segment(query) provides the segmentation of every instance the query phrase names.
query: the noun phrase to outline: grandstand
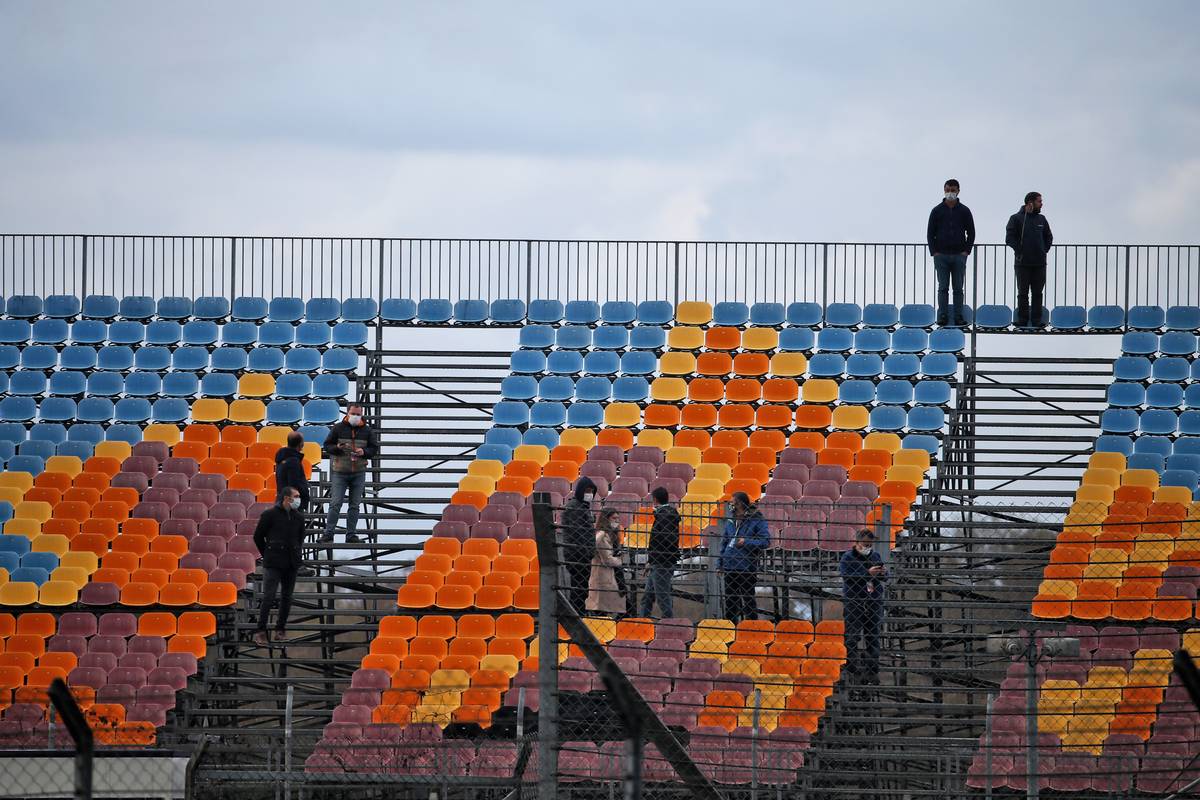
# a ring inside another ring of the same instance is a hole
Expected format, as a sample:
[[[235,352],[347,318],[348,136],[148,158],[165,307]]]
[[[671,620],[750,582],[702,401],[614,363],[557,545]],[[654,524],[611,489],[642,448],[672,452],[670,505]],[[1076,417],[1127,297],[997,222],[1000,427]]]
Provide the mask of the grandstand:
[[[1013,329],[1011,268],[1003,246],[979,246],[973,259],[967,327],[937,328],[922,245],[3,236],[0,332],[0,689],[0,743],[9,776],[21,751],[71,746],[45,695],[54,678],[65,679],[95,731],[100,763],[131,753],[189,761],[188,784],[198,797],[321,796],[507,796],[511,792],[609,796],[620,788],[628,725],[619,675],[672,734],[715,796],[981,796],[1027,792],[1030,713],[1036,720],[1033,789],[1081,797],[1165,794],[1194,780],[1198,715],[1170,667],[1174,650],[1198,651],[1200,424],[1197,247],[1058,246],[1053,253],[1045,330]],[[320,509],[329,486],[320,444],[350,397],[363,404],[383,443],[365,498],[366,542],[322,544],[309,552],[317,576],[298,582],[289,643],[259,648],[251,640],[261,590],[252,527],[274,496],[274,453],[292,429],[301,431]],[[620,512],[632,593],[641,593],[650,489],[664,485],[684,515],[673,619],[582,619],[588,635],[570,634],[572,611],[554,608],[561,583],[544,547],[555,515],[581,475],[597,483],[599,502]],[[874,527],[893,573],[878,685],[861,685],[847,670],[837,561],[862,526]],[[724,502],[737,490],[756,501],[772,532],[759,577],[757,621],[724,621],[715,558]],[[681,796],[700,791],[659,747],[648,746],[641,772],[647,793]],[[1079,639],[1080,651],[1021,661],[987,646],[998,639]]]

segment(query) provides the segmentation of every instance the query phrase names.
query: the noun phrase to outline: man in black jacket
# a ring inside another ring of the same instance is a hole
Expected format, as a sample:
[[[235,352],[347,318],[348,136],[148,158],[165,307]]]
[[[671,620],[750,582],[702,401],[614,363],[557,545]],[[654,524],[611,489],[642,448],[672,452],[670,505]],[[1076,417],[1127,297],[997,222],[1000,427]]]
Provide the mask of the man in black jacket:
[[[641,617],[651,617],[655,600],[665,618],[673,617],[673,602],[671,581],[675,567],[680,558],[679,543],[680,515],[677,509],[669,503],[669,495],[666,487],[658,486],[651,493],[655,503],[653,522],[648,541],[646,583],[641,605]]]
[[[1015,271],[1018,291],[1016,321],[1018,327],[1043,327],[1046,321],[1043,317],[1043,293],[1046,281],[1047,267],[1047,255],[1052,247],[1053,237],[1048,221],[1041,213],[1043,202],[1042,195],[1037,192],[1028,192],[1023,207],[1010,217],[1006,229],[1006,244],[1015,251]]]
[[[365,485],[367,470],[371,460],[378,454],[378,440],[372,428],[366,424],[361,405],[354,404],[348,407],[346,417],[332,427],[323,445],[323,450],[331,460],[331,490],[325,530],[321,542],[332,542],[337,523],[347,491],[349,491],[349,506],[346,522],[347,532],[346,543],[356,543],[360,541],[356,534],[360,505]]]
[[[303,463],[303,455],[304,438],[299,432],[291,432],[287,438],[287,446],[279,449],[275,455],[275,476],[277,493],[288,487],[293,487],[298,491],[301,502],[300,510],[303,516],[310,504],[310,495],[309,486]],[[299,567],[298,576],[311,577],[316,573],[309,567]]]
[[[964,288],[967,259],[975,241],[975,227],[971,211],[959,201],[959,182],[952,178],[944,183],[944,198],[930,213],[927,229],[927,243],[933,259],[937,280],[937,323],[941,325],[952,324],[960,327],[966,323],[963,314]],[[948,308],[949,288],[953,283],[953,308]]]
[[[299,491],[293,487],[287,487],[279,492],[276,504],[262,513],[254,533],[254,541],[262,557],[264,582],[262,603],[254,642],[262,647],[268,644],[267,621],[276,593],[281,590],[280,606],[275,625],[276,641],[286,642],[285,630],[297,574],[301,564],[301,551],[304,534],[304,522],[300,507],[301,501]]]
[[[585,613],[592,559],[595,554],[595,515],[591,506],[597,490],[595,483],[585,475],[576,484],[573,496],[565,503],[562,517],[561,558],[568,576],[570,603],[580,615]]]
[[[874,548],[874,533],[869,529],[862,529],[856,535],[856,544],[841,557],[839,571],[843,579],[843,621],[848,670],[864,684],[877,684],[880,653],[880,640],[886,592],[887,571],[880,555]],[[860,651],[860,639],[863,645]]]

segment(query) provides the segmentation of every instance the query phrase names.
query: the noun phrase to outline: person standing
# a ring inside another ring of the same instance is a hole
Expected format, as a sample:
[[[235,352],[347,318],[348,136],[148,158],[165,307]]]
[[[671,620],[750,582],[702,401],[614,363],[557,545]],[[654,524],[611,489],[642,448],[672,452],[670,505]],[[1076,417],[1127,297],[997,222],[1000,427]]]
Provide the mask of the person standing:
[[[361,501],[365,486],[367,470],[371,460],[378,454],[378,439],[372,428],[365,423],[362,405],[354,404],[348,407],[346,417],[332,427],[324,443],[323,449],[331,459],[331,491],[325,531],[320,541],[328,543],[333,541],[334,533],[347,492],[349,492],[349,507],[346,518],[346,543],[356,543],[360,540],[356,533]]]
[[[591,564],[586,610],[591,613],[617,617],[624,616],[626,609],[623,582],[617,578],[624,566],[620,554],[620,526],[617,512],[614,508],[601,511],[595,539],[595,552]]]
[[[874,550],[874,533],[869,529],[862,529],[856,535],[855,545],[841,556],[839,572],[843,580],[843,594],[844,604],[843,617],[848,669],[864,684],[878,684],[880,640],[886,589],[886,568],[879,553]]]
[[[1047,271],[1047,256],[1053,244],[1053,236],[1047,220],[1042,214],[1043,199],[1040,193],[1032,191],[1025,195],[1023,206],[1009,218],[1006,228],[1006,245],[1013,249],[1015,258],[1014,262],[1018,296],[1017,301],[1016,326],[1042,328],[1047,321],[1043,318],[1043,296]]]
[[[294,431],[287,436],[287,445],[279,449],[275,455],[275,476],[277,493],[291,486],[298,491],[301,502],[300,510],[302,516],[307,524],[307,512],[310,505],[310,489],[303,463],[303,453],[304,439],[300,433]],[[297,574],[301,577],[312,577],[316,573],[311,567],[301,566]]]
[[[967,259],[973,247],[975,239],[975,227],[971,210],[959,201],[959,182],[952,177],[944,183],[944,198],[930,213],[927,229],[927,245],[933,258],[937,284],[937,324],[942,325],[951,324],[957,326],[965,325],[964,306],[964,289]],[[951,284],[953,288],[953,307],[949,305]]]
[[[652,616],[653,606],[656,601],[664,618],[673,618],[673,601],[671,581],[680,556],[679,545],[680,515],[677,509],[670,504],[668,490],[662,486],[656,486],[651,494],[655,504],[652,527],[649,535],[645,589],[641,602],[640,615],[647,618]]]
[[[275,641],[286,642],[286,626],[298,571],[301,565],[304,524],[299,490],[294,487],[287,487],[279,492],[276,504],[264,511],[257,524],[253,538],[262,558],[263,570],[263,597],[254,642],[262,647],[269,644],[267,632],[269,614],[278,592],[280,600],[275,627]]]
[[[568,582],[568,596],[575,611],[582,615],[586,607],[592,560],[595,554],[596,540],[595,516],[591,505],[597,490],[595,483],[585,475],[576,482],[573,496],[565,503],[562,518],[561,560],[566,569]]]
[[[725,617],[735,624],[745,619],[757,619],[757,603],[755,594],[760,555],[770,544],[769,528],[766,521],[744,492],[734,492],[731,499],[730,512],[725,521],[720,550],[720,569],[724,575]]]

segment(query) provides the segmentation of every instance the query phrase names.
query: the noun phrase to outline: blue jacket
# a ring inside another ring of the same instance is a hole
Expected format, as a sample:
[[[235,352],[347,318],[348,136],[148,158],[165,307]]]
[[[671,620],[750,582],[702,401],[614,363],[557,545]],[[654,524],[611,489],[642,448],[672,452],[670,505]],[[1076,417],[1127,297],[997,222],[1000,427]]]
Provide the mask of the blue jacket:
[[[884,566],[881,556],[874,550],[867,556],[863,556],[852,546],[840,559],[839,572],[843,579],[843,597],[847,600],[883,601],[886,591],[886,576],[871,576],[868,572],[869,567]]]
[[[770,545],[770,535],[767,522],[756,509],[747,517],[740,519],[730,516],[725,520],[720,551],[720,562],[719,566],[722,571],[739,572],[757,572],[760,554]],[[745,546],[739,546],[736,541],[745,538]]]

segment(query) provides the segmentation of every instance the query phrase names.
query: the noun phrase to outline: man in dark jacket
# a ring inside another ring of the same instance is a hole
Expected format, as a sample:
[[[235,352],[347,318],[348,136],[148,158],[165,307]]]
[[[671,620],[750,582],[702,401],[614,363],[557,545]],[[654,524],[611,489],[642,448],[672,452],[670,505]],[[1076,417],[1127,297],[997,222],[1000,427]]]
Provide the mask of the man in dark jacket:
[[[360,541],[356,534],[361,500],[365,485],[367,470],[371,460],[378,454],[378,440],[372,428],[365,423],[362,405],[355,404],[348,407],[346,417],[332,427],[323,445],[323,450],[331,460],[331,488],[328,513],[322,542],[332,542],[347,490],[349,491],[349,506],[346,522],[347,532],[346,543],[355,543]]]
[[[724,573],[725,617],[736,624],[744,619],[757,619],[757,601],[755,595],[760,554],[770,546],[770,535],[767,522],[744,492],[734,492],[731,499],[730,512],[725,521],[720,548],[719,569]]]
[[[869,528],[857,532],[855,545],[842,556],[838,570],[843,579],[844,608],[843,613],[845,643],[849,670],[861,681],[868,684],[877,683],[880,651],[880,639],[886,589],[886,568],[879,553],[874,550],[874,534]],[[863,644],[863,652],[859,649],[860,639]]]
[[[287,446],[279,449],[275,455],[275,476],[277,493],[288,487],[294,487],[300,494],[302,517],[310,505],[310,495],[309,486],[303,463],[303,455],[304,438],[299,432],[291,432],[287,438]],[[316,574],[312,568],[301,566],[298,571],[299,576],[310,577]]]
[[[959,182],[952,178],[944,183],[944,198],[930,213],[927,229],[927,243],[933,259],[937,281],[937,321],[939,325],[952,324],[960,327],[966,323],[963,314],[964,288],[967,259],[975,241],[975,227],[971,211],[959,201]],[[948,308],[949,288],[953,283],[953,308]]]
[[[1043,327],[1047,321],[1043,319],[1043,293],[1046,281],[1047,267],[1047,255],[1052,247],[1053,237],[1048,221],[1041,213],[1043,202],[1042,195],[1037,192],[1028,192],[1023,207],[1010,217],[1006,227],[1006,245],[1014,249],[1015,259],[1014,263],[1018,294],[1017,300],[1016,323],[1018,327]]]
[[[280,607],[275,627],[277,641],[286,641],[285,630],[297,574],[301,564],[301,551],[304,534],[304,522],[300,507],[301,501],[299,491],[294,487],[287,487],[279,492],[276,504],[262,513],[254,533],[254,541],[262,557],[264,582],[262,604],[254,640],[260,646],[268,645],[267,628],[268,617],[277,592],[281,591]]]
[[[679,543],[680,515],[677,509],[669,503],[669,493],[665,487],[657,486],[651,493],[655,504],[652,527],[649,536],[647,558],[646,582],[640,610],[642,617],[651,617],[654,604],[656,600],[664,617],[669,618],[673,616],[673,602],[671,582],[675,567],[680,558]]]
[[[573,496],[565,503],[562,516],[561,559],[566,569],[569,586],[568,596],[575,611],[581,615],[585,613],[591,562],[595,554],[595,516],[591,504],[597,490],[595,483],[585,475],[576,482]]]

